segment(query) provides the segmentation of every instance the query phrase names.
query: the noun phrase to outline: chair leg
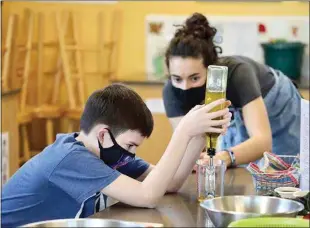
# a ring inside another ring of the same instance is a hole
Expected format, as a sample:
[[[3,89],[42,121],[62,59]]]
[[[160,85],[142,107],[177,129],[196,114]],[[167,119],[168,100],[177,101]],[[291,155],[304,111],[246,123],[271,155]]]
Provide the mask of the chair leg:
[[[47,119],[46,122],[46,135],[47,143],[48,145],[52,144],[54,140],[53,133],[54,132],[53,125],[53,120],[51,119]]]
[[[74,120],[70,119],[68,119],[68,133],[70,133],[74,132]]]
[[[22,141],[23,157],[24,158],[22,162],[26,162],[27,161],[31,158],[31,154],[29,144],[29,139],[27,130],[27,126],[26,124],[22,124],[21,127]]]

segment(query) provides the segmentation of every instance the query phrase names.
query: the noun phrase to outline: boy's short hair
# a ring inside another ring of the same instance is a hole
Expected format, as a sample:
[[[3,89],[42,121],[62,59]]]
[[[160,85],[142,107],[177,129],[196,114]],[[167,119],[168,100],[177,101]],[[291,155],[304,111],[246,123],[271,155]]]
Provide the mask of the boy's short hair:
[[[108,86],[103,89],[98,90],[91,94],[87,101],[80,120],[80,129],[87,134],[91,131],[94,126],[98,124],[103,124],[108,125],[112,133],[116,136],[128,130],[136,130],[140,132],[142,136],[149,137],[153,130],[153,117],[150,111],[140,96],[133,90],[119,83],[115,83]]]

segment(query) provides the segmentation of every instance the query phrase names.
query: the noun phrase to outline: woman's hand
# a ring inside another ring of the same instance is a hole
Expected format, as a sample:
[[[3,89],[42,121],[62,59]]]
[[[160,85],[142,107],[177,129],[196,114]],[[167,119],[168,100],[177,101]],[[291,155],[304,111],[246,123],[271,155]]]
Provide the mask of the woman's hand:
[[[225,106],[227,103],[225,99],[219,99],[207,105],[197,105],[185,115],[178,126],[178,127],[182,128],[182,132],[183,132],[192,138],[192,137],[206,133],[216,133],[225,134],[226,130],[229,125],[231,118],[231,114],[228,108],[214,112],[210,112],[213,108],[217,106],[225,103]],[[223,116],[223,119],[217,120],[215,119]]]
[[[229,155],[227,151],[219,151],[221,152],[217,152],[213,159],[213,163],[216,164],[218,160],[221,160],[225,162],[226,167],[229,167],[231,163],[231,160]],[[210,157],[206,154],[208,153],[201,153],[199,160],[200,160],[200,164],[209,164],[209,161]]]

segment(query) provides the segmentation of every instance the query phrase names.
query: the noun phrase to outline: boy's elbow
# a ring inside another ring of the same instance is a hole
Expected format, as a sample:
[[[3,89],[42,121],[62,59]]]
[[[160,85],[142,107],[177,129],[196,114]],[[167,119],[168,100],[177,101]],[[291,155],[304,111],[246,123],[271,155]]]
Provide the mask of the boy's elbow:
[[[159,200],[151,199],[153,200],[149,200],[144,203],[144,207],[151,209],[153,209],[157,207],[158,203]]]
[[[141,202],[143,207],[149,208],[152,209],[156,208],[161,197],[155,196],[151,194],[146,194],[146,195],[142,197]]]
[[[179,191],[180,187],[178,186],[172,186],[167,189],[167,193],[177,193]]]
[[[156,203],[151,203],[145,206],[145,207],[149,209],[154,209],[158,206],[157,205]]]
[[[166,192],[169,193],[177,193],[179,191],[183,184],[182,180],[178,179],[174,179],[170,184],[168,187]]]

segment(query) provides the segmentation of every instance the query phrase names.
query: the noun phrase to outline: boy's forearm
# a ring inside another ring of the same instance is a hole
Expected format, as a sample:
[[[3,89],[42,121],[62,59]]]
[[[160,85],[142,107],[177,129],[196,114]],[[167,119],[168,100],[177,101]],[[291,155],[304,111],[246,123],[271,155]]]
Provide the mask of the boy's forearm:
[[[149,175],[145,178],[142,184],[144,189],[149,192],[149,196],[152,200],[156,201],[165,194],[168,186],[171,182],[183,158],[187,148],[190,141],[190,137],[186,136],[182,131],[183,127],[178,127],[174,132],[170,142],[164,154],[160,160]]]
[[[191,140],[188,146],[185,154],[178,169],[174,176],[172,181],[169,185],[167,191],[168,192],[175,192],[179,190],[182,186],[185,181],[192,171],[194,165],[195,165],[196,161],[199,157],[205,145],[205,141],[206,139],[205,135],[200,135],[202,136],[197,136]]]

